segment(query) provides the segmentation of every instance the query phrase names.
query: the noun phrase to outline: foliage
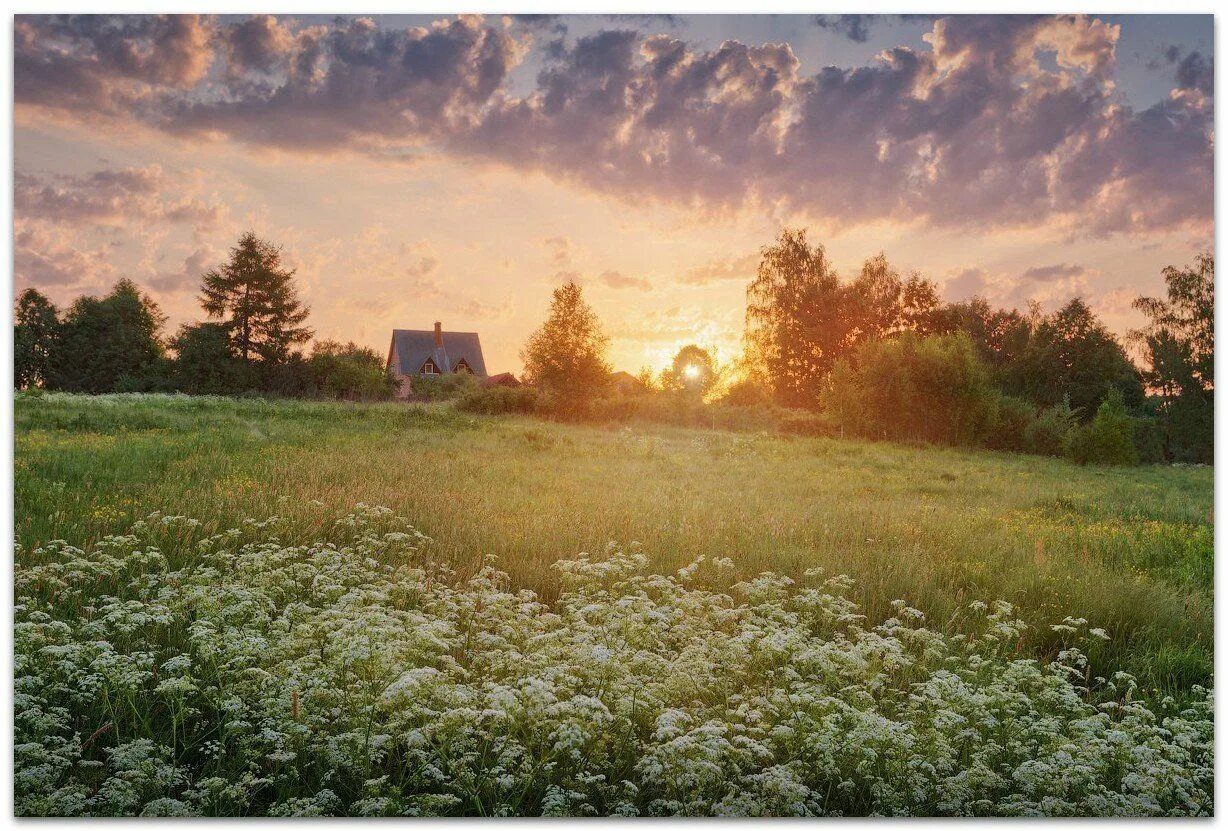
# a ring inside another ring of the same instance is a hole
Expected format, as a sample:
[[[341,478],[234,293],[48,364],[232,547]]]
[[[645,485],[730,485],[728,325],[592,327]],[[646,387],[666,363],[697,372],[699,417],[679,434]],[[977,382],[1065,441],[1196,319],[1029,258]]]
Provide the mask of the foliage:
[[[456,402],[457,409],[463,412],[487,415],[514,414],[530,414],[536,412],[538,405],[538,395],[536,389],[526,386],[509,387],[505,386],[495,386],[487,388],[476,388],[465,393]]]
[[[821,244],[810,246],[804,229],[783,229],[774,245],[764,247],[757,274],[748,288],[745,337],[749,369],[771,386],[776,402],[788,407],[816,408],[823,383],[840,358],[850,359],[863,344],[904,331],[930,332],[938,303],[936,286],[915,274],[904,280],[881,254],[866,261],[857,277],[848,284],[841,283]]]
[[[252,367],[238,358],[232,347],[226,326],[216,323],[197,323],[183,326],[170,344],[176,355],[173,370],[175,388],[188,394],[235,394],[260,389],[260,379]]]
[[[1029,452],[1028,431],[1035,422],[1037,415],[1035,406],[1027,401],[1013,397],[999,395],[992,406],[985,443],[989,449],[1013,452]]]
[[[1054,313],[1039,319],[1032,331],[1027,346],[1015,365],[1008,370],[1007,390],[1018,389],[1020,394],[1042,407],[1052,406],[1064,400],[1085,420],[1090,420],[1100,403],[1116,390],[1131,411],[1142,408],[1144,394],[1139,374],[1120,344],[1082,299],[1076,297]]]
[[[469,373],[461,372],[443,374],[432,376],[415,376],[412,380],[411,395],[413,399],[423,401],[437,401],[456,400],[480,390],[479,380]]]
[[[314,343],[308,367],[317,395],[327,398],[350,400],[380,400],[392,398],[397,383],[386,368],[380,355],[370,348],[358,346],[352,342],[343,344],[335,341],[325,340]]]
[[[1121,392],[1114,390],[1099,407],[1093,420],[1080,428],[1073,435],[1071,453],[1072,459],[1081,464],[1130,465],[1138,464],[1139,456],[1136,444],[1136,419],[1127,412]]]
[[[580,286],[572,280],[554,290],[549,315],[540,328],[531,335],[521,354],[526,381],[541,388],[543,405],[556,415],[567,416],[586,415],[593,401],[608,387],[610,368],[604,356],[608,341],[593,310],[584,300]]]
[[[691,392],[701,397],[707,394],[718,380],[719,369],[713,352],[693,344],[682,347],[675,355],[669,368],[662,372],[661,387],[667,390],[678,390]]]
[[[1027,452],[1049,457],[1064,457],[1069,454],[1074,435],[1079,426],[1077,416],[1067,401],[1063,400],[1059,404],[1040,410],[1035,419],[1026,427],[1024,435]]]
[[[303,324],[310,312],[299,300],[293,280],[294,270],[283,268],[280,248],[249,231],[242,235],[226,263],[205,273],[202,278],[201,305],[209,316],[220,320],[229,334],[235,354],[246,364],[257,359],[271,365],[287,360],[293,346],[309,341],[313,332]]]
[[[166,319],[156,303],[129,280],[123,279],[116,283],[110,294],[102,298],[84,296],[77,299],[65,314],[58,343],[59,348],[49,386],[66,391],[96,393],[119,390],[134,391],[162,387],[164,348],[159,335]]]
[[[48,298],[34,288],[27,288],[18,298],[14,315],[14,380],[16,389],[26,389],[46,386],[48,380],[53,374],[53,362],[58,355],[61,326],[58,309]]]
[[[1163,273],[1166,285],[1166,298],[1141,297],[1133,305],[1149,317],[1148,327],[1131,334],[1142,345],[1146,364],[1143,380],[1160,395],[1160,421],[1167,455],[1179,460],[1209,463],[1213,460],[1214,346],[1214,257],[1208,252],[1199,255],[1193,265],[1182,269],[1167,266]]]
[[[1092,676],[1087,655],[1110,635],[1073,616],[1038,632],[1005,601],[962,603],[957,636],[929,627],[922,611],[895,599],[887,617],[871,621],[850,598],[851,580],[810,569],[797,582],[772,571],[738,580],[736,561],[700,557],[671,575],[650,573],[647,556],[634,546],[557,562],[562,589],[553,603],[509,586],[508,576],[489,563],[465,578],[440,563],[429,540],[390,510],[360,505],[307,544],[286,543],[276,517],[210,535],[197,520],[158,513],[84,548],[58,540],[18,558],[15,574],[14,802],[18,815],[1022,815],[1211,815],[1214,783],[1212,694],[1197,687],[1187,702],[1146,698],[1130,675]],[[1043,661],[1019,656],[1019,645],[1047,635],[1060,647]]]
[[[812,246],[807,242],[805,230],[784,228],[774,245],[764,247],[756,276],[747,289],[746,329],[745,339],[749,365],[771,388],[777,402],[787,406],[816,407],[820,382],[839,355],[840,347],[838,294],[840,289],[838,277],[821,244]]]
[[[855,366],[845,366],[833,373],[823,398],[825,408],[840,429],[867,437],[966,445],[978,443],[985,434],[995,403],[987,372],[970,339],[963,334],[922,337],[906,331],[893,339],[867,341],[855,355]]]

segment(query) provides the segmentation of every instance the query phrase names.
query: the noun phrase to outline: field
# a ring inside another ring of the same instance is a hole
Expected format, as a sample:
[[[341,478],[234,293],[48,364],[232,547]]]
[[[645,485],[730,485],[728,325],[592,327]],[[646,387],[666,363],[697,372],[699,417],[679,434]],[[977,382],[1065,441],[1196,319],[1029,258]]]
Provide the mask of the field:
[[[585,426],[464,416],[445,406],[356,405],[148,396],[75,397],[51,394],[16,400],[16,562],[34,601],[53,609],[74,597],[73,620],[99,615],[94,607],[126,597],[115,568],[98,577],[97,598],[63,580],[62,596],[45,587],[68,554],[57,539],[90,553],[107,535],[126,534],[153,512],[199,520],[180,542],[161,540],[158,551],[178,585],[199,577],[209,534],[304,557],[316,541],[337,540],[338,529],[390,522],[389,515],[354,520],[355,506],[385,506],[430,539],[402,543],[432,598],[434,569],[451,586],[482,584],[498,568],[499,606],[513,598],[547,616],[613,600],[617,590],[660,599],[637,575],[684,572],[669,591],[673,603],[693,604],[694,625],[712,639],[728,625],[711,610],[728,605],[727,586],[742,580],[745,612],[759,627],[780,619],[754,587],[760,573],[788,599],[810,580],[827,581],[826,603],[856,603],[865,620],[832,613],[858,634],[842,633],[840,643],[901,637],[895,628],[919,609],[935,645],[917,665],[966,648],[1008,668],[1069,667],[1086,702],[1118,683],[1115,702],[1138,700],[1153,708],[1201,706],[1201,687],[1212,687],[1213,472],[1202,468],[1107,469],[1005,454],[648,426]],[[295,786],[256,766],[246,771],[260,799],[181,794],[158,805],[216,812],[525,812],[784,813],[806,812],[1147,813],[1135,804],[1067,794],[1068,802],[943,803],[942,794],[897,804],[871,787],[857,799],[799,797],[733,805],[724,797],[693,805],[662,792],[641,802],[622,794],[596,806],[581,783],[560,787],[539,770],[515,803],[473,784],[474,801],[403,802],[409,779],[375,771],[347,794],[326,775],[295,769]],[[208,729],[192,739],[204,707],[175,714],[165,752],[144,749],[142,759],[192,770]],[[64,766],[90,761],[90,746],[116,746],[122,714],[61,723],[91,739]],[[29,813],[123,812],[88,801],[70,804],[43,795],[21,804]],[[919,678],[906,674],[867,684],[871,700],[895,684],[910,701]],[[1161,811],[1209,811],[1209,802],[1171,795],[1153,800]],[[185,641],[188,622],[173,622],[154,639],[168,650]],[[983,651],[984,620],[966,612],[990,603],[994,647]],[[280,518],[265,540],[251,538],[259,519]],[[283,702],[299,724],[300,687],[294,686]],[[596,576],[604,594],[576,587],[575,574]],[[645,763],[641,752],[601,772],[607,788],[614,768]],[[135,533],[121,548],[132,563],[141,557]],[[1138,678],[1123,698],[1119,670]],[[359,533],[349,544],[363,551],[375,544]],[[1114,793],[1131,788],[1116,766]],[[389,562],[378,545],[364,562]],[[657,721],[647,732],[670,738]],[[1071,635],[1082,633],[1073,658]]]

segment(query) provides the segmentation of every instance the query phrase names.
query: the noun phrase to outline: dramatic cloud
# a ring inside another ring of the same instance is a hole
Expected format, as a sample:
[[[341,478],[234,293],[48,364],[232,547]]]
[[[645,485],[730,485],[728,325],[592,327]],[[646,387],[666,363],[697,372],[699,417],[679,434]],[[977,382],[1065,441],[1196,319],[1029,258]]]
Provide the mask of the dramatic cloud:
[[[843,226],[883,220],[955,230],[1058,226],[1074,237],[1209,227],[1212,217],[1212,63],[1197,52],[1173,56],[1177,85],[1165,100],[1141,110],[1127,105],[1114,81],[1119,27],[1088,16],[963,16],[935,20],[924,49],[889,48],[870,66],[804,71],[789,44],[727,42],[703,49],[670,34],[644,34],[638,27],[606,29],[577,39],[552,36],[552,20],[500,21],[466,17],[405,29],[357,19],[310,26],[261,16],[230,25],[185,17],[18,17],[16,25],[15,95],[18,106],[58,111],[62,116],[127,119],[187,137],[230,140],[303,152],[356,151],[393,156],[435,152],[499,163],[638,203],[647,199],[712,213],[758,206]],[[534,47],[540,70],[531,90],[514,95],[509,76]],[[856,40],[867,37],[866,21],[854,15],[821,20]]]

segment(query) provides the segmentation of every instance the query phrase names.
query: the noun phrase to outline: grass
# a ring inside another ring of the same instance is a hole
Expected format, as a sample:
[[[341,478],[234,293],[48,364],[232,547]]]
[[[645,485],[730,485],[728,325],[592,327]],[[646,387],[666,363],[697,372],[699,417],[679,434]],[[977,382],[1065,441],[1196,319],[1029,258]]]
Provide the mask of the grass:
[[[238,526],[244,518],[281,514],[286,541],[310,542],[359,502],[389,506],[435,540],[431,550],[465,575],[492,554],[515,586],[537,590],[548,601],[559,593],[554,561],[637,540],[655,568],[677,569],[699,556],[733,558],[742,578],[768,569],[793,577],[816,565],[857,580],[850,594],[874,621],[889,616],[898,597],[925,611],[937,629],[971,600],[1008,599],[1033,626],[1020,648],[1041,658],[1055,653],[1060,643],[1046,625],[1075,614],[1108,631],[1111,639],[1090,655],[1097,673],[1121,669],[1137,674],[1145,690],[1183,694],[1194,684],[1210,684],[1212,668],[1213,471],[1199,468],[1081,468],[1062,461],[1004,454],[647,426],[625,428],[553,424],[526,418],[483,418],[460,415],[446,406],[364,405],[154,396],[77,397],[52,394],[16,398],[16,532],[25,552],[56,538],[82,546],[155,511],[196,517],[208,533]]]

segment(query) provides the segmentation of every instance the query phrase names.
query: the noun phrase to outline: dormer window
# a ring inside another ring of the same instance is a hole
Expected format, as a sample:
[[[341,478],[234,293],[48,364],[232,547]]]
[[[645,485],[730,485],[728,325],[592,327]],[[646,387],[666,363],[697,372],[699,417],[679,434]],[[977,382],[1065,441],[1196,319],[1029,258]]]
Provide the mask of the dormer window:
[[[420,374],[426,376],[433,376],[441,374],[438,368],[432,359],[427,359],[420,369]]]
[[[461,358],[457,363],[455,367],[454,372],[458,373],[473,374],[473,370],[472,369],[465,359]]]

